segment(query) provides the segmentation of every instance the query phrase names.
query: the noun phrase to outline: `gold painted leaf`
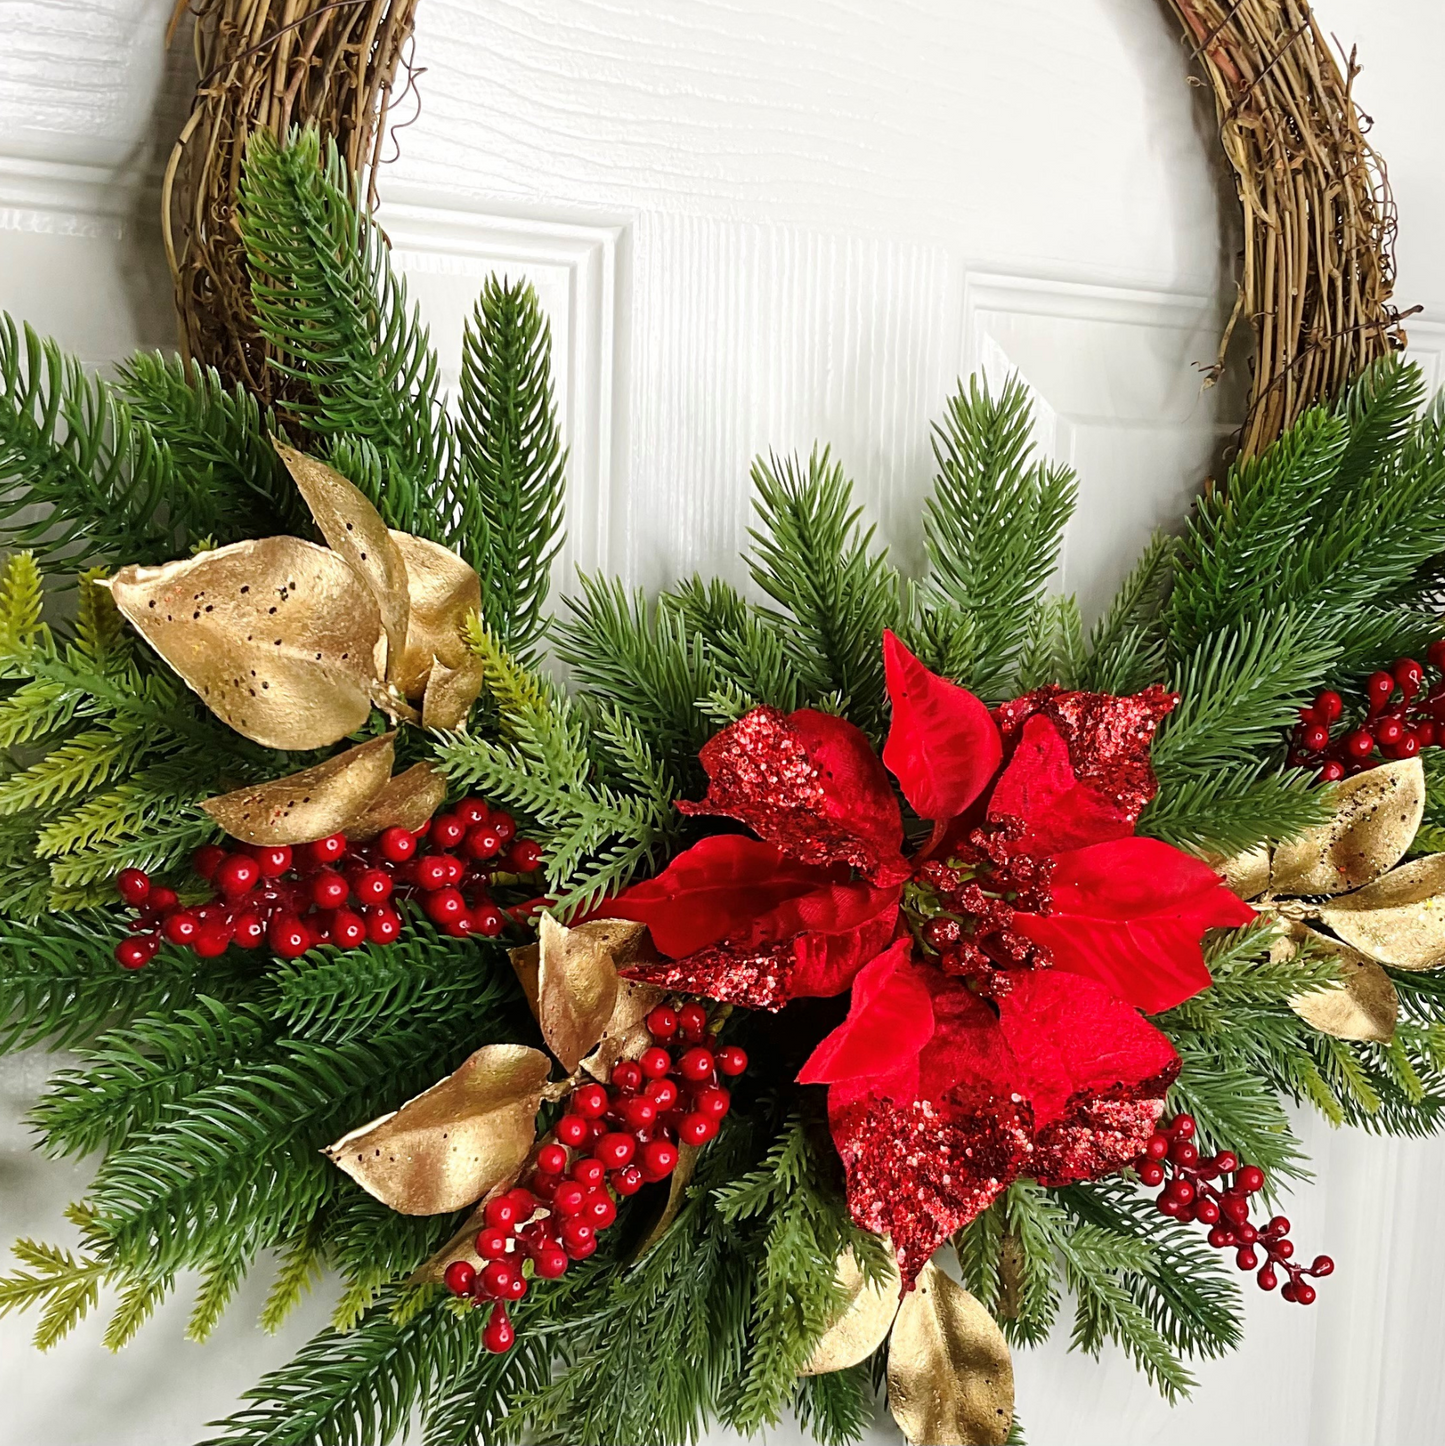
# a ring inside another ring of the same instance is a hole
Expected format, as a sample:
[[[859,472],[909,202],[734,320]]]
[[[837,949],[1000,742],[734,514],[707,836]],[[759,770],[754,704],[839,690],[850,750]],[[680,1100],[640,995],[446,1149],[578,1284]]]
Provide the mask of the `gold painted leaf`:
[[[403,559],[408,581],[410,612],[406,643],[400,669],[392,671],[391,678],[408,699],[422,698],[432,671],[433,659],[439,660],[449,669],[460,669],[471,655],[462,629],[468,615],[481,610],[481,588],[479,576],[461,557],[439,544],[402,532],[394,531],[390,534]]]
[[[536,1114],[551,1065],[543,1052],[515,1044],[495,1044],[479,1048],[451,1075],[395,1111],[341,1138],[324,1153],[374,1197],[403,1214],[422,1215],[445,1213],[473,1203],[501,1181],[514,1178],[533,1146]]]
[[[1221,874],[1230,888],[1241,898],[1247,900],[1256,898],[1269,889],[1271,878],[1271,852],[1267,845],[1261,844],[1250,850],[1227,858],[1212,855],[1205,860]]]
[[[1445,854],[1424,857],[1400,866],[1370,885],[1317,910],[1317,917],[1340,938],[1374,960],[1406,970],[1431,970],[1445,964]]]
[[[418,831],[445,801],[447,780],[429,763],[421,762],[390,779],[346,830],[348,837],[359,842],[371,839],[387,828],[397,826],[412,832]]]
[[[328,746],[360,727],[370,715],[376,650],[383,634],[375,598],[336,552],[285,536],[238,543],[157,567],[125,566],[109,582],[118,608],[147,641],[216,715],[242,735],[270,748],[301,750]]]
[[[633,1261],[639,1259],[650,1250],[662,1239],[682,1208],[697,1162],[698,1148],[681,1142],[678,1147],[678,1160],[669,1179],[669,1191],[660,1214],[636,1250]]]
[[[836,1270],[838,1282],[846,1294],[847,1302],[842,1312],[820,1339],[801,1374],[807,1376],[824,1374],[848,1368],[868,1358],[886,1339],[899,1309],[901,1279],[894,1257],[889,1253],[887,1275],[880,1281],[870,1284],[863,1274],[851,1249],[846,1249],[838,1259]]]
[[[1288,1002],[1295,1013],[1318,1031],[1341,1039],[1386,1042],[1393,1038],[1398,1015],[1398,996],[1394,985],[1380,965],[1342,943],[1297,925],[1292,931],[1295,938],[1309,938],[1317,949],[1331,954],[1337,962],[1342,982],[1296,995]]]
[[[570,930],[546,913],[540,920],[537,995],[537,1018],[547,1044],[568,1074],[576,1070],[583,1057],[596,1045],[612,1015],[618,992],[617,970],[612,957],[612,943],[622,936],[622,927],[609,921],[596,921]]]
[[[465,723],[482,687],[484,671],[482,660],[469,652],[458,667],[452,669],[439,660],[434,661],[423,695],[421,725],[431,731],[453,731]]]
[[[276,780],[206,800],[200,806],[232,837],[257,845],[297,845],[344,831],[386,789],[393,765],[395,733],[389,733],[331,757],[320,764]]]
[[[408,630],[409,600],[407,571],[400,551],[378,511],[359,489],[332,467],[273,439],[273,444],[288,469],[329,547],[353,567],[375,597],[387,640],[387,677],[391,676],[401,665]]]
[[[1419,757],[1392,762],[1368,770],[1334,786],[1335,817],[1274,850],[1271,886],[1274,892],[1295,895],[1337,895],[1373,882],[1399,862],[1409,847],[1423,818],[1426,785]]]
[[[581,1067],[603,1084],[609,1079],[613,1066],[620,1061],[636,1059],[654,1040],[645,1025],[646,1016],[667,998],[666,992],[655,986],[619,977],[617,998],[612,1014],[596,1046],[581,1062]]]
[[[887,1369],[889,1407],[908,1441],[916,1446],[1003,1446],[1011,1430],[1014,1396],[1013,1372],[1008,1346],[996,1322],[975,1298],[930,1261],[919,1274],[914,1290],[905,1295],[892,1328]]]

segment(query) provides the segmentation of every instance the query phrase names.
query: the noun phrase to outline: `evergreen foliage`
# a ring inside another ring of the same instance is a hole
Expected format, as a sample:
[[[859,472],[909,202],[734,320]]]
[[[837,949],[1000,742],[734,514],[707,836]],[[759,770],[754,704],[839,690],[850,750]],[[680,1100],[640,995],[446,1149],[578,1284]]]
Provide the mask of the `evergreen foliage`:
[[[279,961],[237,950],[210,962],[167,947],[138,974],[116,968],[109,879],[130,864],[190,887],[184,859],[215,830],[194,805],[219,784],[272,777],[312,761],[255,747],[223,727],[128,634],[88,565],[162,561],[199,544],[310,527],[271,445],[282,423],[199,367],[142,354],[106,383],[10,321],[0,325],[0,527],[24,547],[0,574],[0,1048],[78,1047],[31,1118],[52,1155],[100,1157],[70,1250],[22,1241],[0,1308],[36,1308],[42,1345],[58,1340],[110,1288],[119,1293],[106,1342],[126,1341],[188,1268],[201,1272],[190,1332],[203,1339],[264,1250],[280,1256],[262,1324],[273,1330],[326,1270],[340,1278],[332,1326],[253,1390],[212,1446],[381,1446],[420,1413],[427,1446],[503,1441],[690,1443],[713,1417],[751,1433],[794,1411],[826,1446],[859,1439],[873,1408],[877,1361],[823,1378],[796,1375],[842,1300],[831,1267],[844,1246],[874,1270],[883,1246],[850,1223],[820,1101],[764,1050],[764,1079],[742,1086],[665,1231],[643,1249],[666,1189],[638,1194],[592,1259],[517,1305],[518,1345],[501,1357],[481,1348],[481,1316],[407,1280],[461,1221],[391,1213],[326,1164],[321,1147],[437,1080],[481,1043],[537,1037],[502,945],[449,939],[412,914],[396,943]],[[563,466],[545,315],[525,282],[491,279],[467,328],[456,416],[445,409],[436,354],[349,176],[313,133],[253,140],[238,218],[293,440],[326,455],[374,500],[390,523],[458,550],[482,575],[485,603],[467,638],[486,670],[483,702],[455,733],[408,736],[407,751],[511,810],[546,851],[546,892],[563,918],[590,908],[698,836],[674,803],[702,791],[698,749],[720,724],[760,705],[842,712],[878,740],[888,729],[880,635],[894,628],[934,667],[993,702],[1038,685],[1128,693],[1161,683],[1181,694],[1153,752],[1160,788],[1140,828],[1193,851],[1235,851],[1318,822],[1328,800],[1283,759],[1294,710],[1322,685],[1350,680],[1416,643],[1437,608],[1445,547],[1445,411],[1424,412],[1418,371],[1387,360],[1201,499],[1181,538],[1156,537],[1097,622],[1050,588],[1076,489],[1072,474],[1035,454],[1026,388],[960,386],[936,431],[922,578],[900,577],[829,452],[758,460],[748,590],[694,577],[652,599],[591,576],[556,624],[545,606],[562,526]],[[1204,1148],[1232,1147],[1280,1181],[1308,1176],[1285,1101],[1379,1131],[1431,1133],[1445,1118],[1445,983],[1435,974],[1397,974],[1403,1018],[1390,1045],[1341,1042],[1310,1029],[1289,1000],[1338,979],[1331,959],[1307,949],[1285,956],[1262,925],[1210,941],[1214,986],[1158,1019],[1183,1061],[1169,1104],[1194,1114]],[[1041,1341],[1067,1308],[1081,1350],[1116,1342],[1169,1397],[1190,1389],[1189,1363],[1239,1343],[1239,1287],[1196,1229],[1160,1217],[1128,1174],[1059,1191],[1019,1181],[956,1240],[965,1281],[1020,1346]],[[1445,845],[1445,754],[1430,754],[1425,849]],[[544,669],[546,644],[570,670],[570,691]],[[79,570],[63,624],[46,621]]]

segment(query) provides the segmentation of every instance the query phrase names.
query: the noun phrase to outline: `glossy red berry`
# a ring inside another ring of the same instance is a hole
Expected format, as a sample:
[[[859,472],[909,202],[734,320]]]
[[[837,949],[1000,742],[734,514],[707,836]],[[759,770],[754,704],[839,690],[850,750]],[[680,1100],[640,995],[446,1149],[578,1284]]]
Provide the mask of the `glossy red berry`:
[[[475,797],[466,797],[457,804],[454,811],[457,817],[467,829],[489,819],[490,813],[487,803]]]
[[[673,1061],[668,1051],[658,1046],[653,1046],[643,1052],[637,1062],[645,1078],[651,1080],[665,1076],[671,1069]]]
[[[272,879],[279,878],[292,868],[293,852],[291,847],[286,845],[275,846],[256,846],[250,851],[263,879]]]
[[[324,868],[335,864],[345,855],[347,844],[343,834],[337,833],[312,842],[305,846],[304,852],[307,863],[314,868]]]
[[[699,1091],[694,1101],[694,1108],[698,1113],[715,1120],[720,1120],[727,1115],[730,1107],[730,1093],[725,1089],[713,1085]]]
[[[507,1352],[515,1342],[515,1330],[511,1323],[503,1305],[499,1302],[493,1309],[491,1316],[483,1332],[483,1342],[488,1351],[497,1354]]]
[[[359,947],[367,938],[367,926],[365,920],[359,915],[347,909],[340,909],[336,913],[331,925],[331,942],[340,948],[349,949]]]
[[[225,953],[233,937],[233,931],[231,925],[221,919],[207,919],[201,923],[192,942],[192,947],[199,958],[216,958]]]
[[[1329,745],[1330,737],[1328,729],[1321,724],[1313,724],[1305,727],[1301,735],[1301,743],[1305,750],[1311,752],[1321,752]]]
[[[607,1229],[616,1219],[616,1207],[609,1195],[602,1191],[595,1191],[589,1194],[584,1204],[583,1217],[597,1230]]]
[[[701,1040],[706,1032],[707,1016],[706,1010],[700,1005],[694,1002],[688,1002],[678,1011],[679,1031],[685,1041],[689,1043],[695,1043]]]
[[[575,1180],[568,1180],[558,1186],[552,1201],[553,1208],[560,1217],[573,1217],[581,1211],[588,1192],[587,1188]]]
[[[640,1066],[634,1061],[621,1061],[613,1067],[610,1078],[612,1084],[620,1090],[637,1090],[643,1085],[643,1075]]]
[[[485,1260],[503,1259],[508,1253],[510,1236],[508,1231],[488,1225],[477,1233],[474,1242],[477,1254]]]
[[[436,890],[425,897],[424,904],[425,911],[434,924],[443,925],[457,921],[466,914],[466,905],[464,897],[455,887],[447,887]]]
[[[607,1110],[609,1101],[607,1093],[599,1084],[589,1084],[581,1087],[574,1092],[569,1103],[569,1109],[587,1120],[600,1118]]]
[[[554,1128],[557,1139],[564,1145],[576,1148],[581,1146],[590,1139],[590,1128],[587,1120],[575,1113],[568,1113],[561,1117]]]
[[[413,880],[422,890],[435,891],[454,883],[446,856],[434,854],[418,859],[412,871]]]
[[[411,832],[398,826],[392,826],[383,831],[378,840],[378,846],[383,857],[395,863],[400,863],[409,859],[415,854],[417,847],[417,840]]]
[[[678,1127],[678,1136],[682,1142],[696,1147],[704,1144],[717,1133],[717,1122],[697,1112],[690,1112],[683,1117]]]
[[[642,1170],[634,1163],[619,1171],[613,1171],[608,1176],[608,1181],[614,1191],[620,1196],[625,1198],[637,1193],[645,1182]],[[648,1147],[644,1145],[644,1155]]]
[[[1395,688],[1395,679],[1391,674],[1383,671],[1377,671],[1369,676],[1366,683],[1366,691],[1370,701],[1371,712],[1378,712],[1389,700]]]
[[[501,934],[505,927],[506,919],[502,912],[493,905],[487,905],[479,910],[472,918],[472,931],[488,937],[495,937]]]
[[[1268,1291],[1274,1290],[1278,1282],[1277,1274],[1271,1265],[1266,1264],[1258,1273],[1257,1280],[1261,1289]]]
[[[657,1104],[651,1097],[644,1094],[630,1097],[622,1101],[617,1108],[617,1112],[625,1124],[634,1131],[648,1132],[655,1126],[659,1112]]]
[[[1343,715],[1343,701],[1340,694],[1332,690],[1326,690],[1317,697],[1314,706],[1315,713],[1324,723],[1329,724],[1335,722]]]
[[[1255,1269],[1258,1263],[1258,1257],[1256,1251],[1251,1246],[1244,1246],[1237,1251],[1236,1258],[1237,1267],[1243,1271]]]
[[[515,821],[510,814],[503,812],[492,812],[489,821],[492,828],[496,833],[504,847],[516,837],[517,828]]]
[[[569,1173],[571,1178],[589,1191],[599,1189],[607,1171],[601,1161],[591,1157],[580,1157],[573,1165]]]
[[[495,857],[503,849],[503,841],[489,823],[484,823],[471,828],[466,834],[462,847],[468,857],[477,860],[483,860]]]
[[[545,857],[539,844],[530,840],[518,840],[511,847],[507,855],[507,862],[511,871],[521,874],[531,873],[539,869]]]
[[[368,941],[377,944],[387,944],[394,941],[400,934],[402,925],[400,915],[393,908],[386,906],[372,906],[364,911]]]
[[[1346,770],[1343,764],[1336,760],[1328,760],[1320,767],[1319,776],[1322,782],[1330,783],[1337,782],[1344,778]]]
[[[715,1059],[711,1050],[699,1046],[688,1049],[682,1056],[678,1064],[678,1072],[684,1080],[695,1083],[710,1079],[714,1071]]]
[[[601,1161],[608,1170],[622,1168],[631,1162],[636,1148],[635,1142],[631,1136],[617,1132],[611,1132],[603,1135],[593,1146],[594,1157]]]
[[[1262,1189],[1265,1182],[1265,1176],[1263,1170],[1253,1165],[1246,1165],[1236,1172],[1234,1184],[1236,1190],[1249,1194],[1255,1193]]]
[[[1427,661],[1438,671],[1445,672],[1445,640],[1438,640],[1430,645],[1427,651]]]
[[[1399,743],[1405,732],[1404,726],[1400,719],[1393,717],[1382,718],[1375,726],[1374,733],[1377,740],[1382,746],[1393,746]]]
[[[485,1264],[480,1272],[479,1277],[482,1290],[491,1297],[500,1297],[504,1295],[514,1274],[513,1266],[507,1261],[500,1259],[492,1259]]]
[[[114,955],[118,963],[127,970],[138,970],[152,959],[158,949],[154,937],[133,937],[121,940],[115,947]]]
[[[301,920],[294,915],[279,913],[274,915],[268,927],[267,934],[268,943],[274,952],[284,958],[296,958],[311,947],[311,935]]]
[[[679,1157],[677,1147],[668,1141],[655,1139],[641,1146],[640,1163],[643,1173],[653,1179],[658,1179],[670,1174],[675,1167]]]
[[[475,1268],[467,1260],[455,1260],[448,1265],[444,1273],[444,1280],[447,1290],[458,1296],[465,1296],[471,1293],[476,1277]]]
[[[550,1143],[541,1147],[537,1156],[537,1169],[553,1174],[560,1174],[566,1169],[568,1156],[564,1147],[554,1143]]]
[[[311,902],[319,909],[326,910],[339,909],[347,902],[350,892],[347,882],[341,875],[330,869],[326,869],[316,873],[311,882],[310,891]]]
[[[169,914],[162,925],[162,933],[168,942],[178,945],[188,945],[192,944],[200,927],[200,922],[193,911],[186,909]]]
[[[1296,1280],[1293,1284],[1293,1298],[1296,1303],[1303,1305],[1310,1305],[1316,1300],[1317,1294],[1314,1288],[1303,1280]]]
[[[1174,1119],[1169,1128],[1169,1134],[1176,1140],[1183,1140],[1190,1139],[1195,1135],[1197,1127],[1196,1122],[1193,1117],[1187,1114],[1179,1114]]]
[[[595,1240],[595,1228],[590,1222],[577,1215],[564,1221],[560,1230],[560,1237],[564,1247],[570,1255],[577,1249],[592,1244]]]
[[[569,1264],[569,1258],[564,1250],[559,1247],[549,1245],[539,1250],[534,1257],[534,1268],[537,1275],[544,1279],[556,1279],[565,1274]]]
[[[145,906],[150,910],[163,916],[177,908],[179,903],[178,896],[174,890],[164,886],[153,886]]]
[[[520,1213],[517,1202],[509,1193],[488,1201],[484,1208],[483,1214],[487,1225],[501,1230],[512,1231],[518,1223]]]
[[[676,1034],[678,1027],[678,1014],[667,1005],[659,1005],[649,1012],[645,1021],[646,1027],[651,1035],[659,1041],[669,1040]]]
[[[665,1077],[649,1081],[645,1088],[645,1095],[654,1101],[659,1113],[668,1111],[675,1105],[679,1097],[679,1089],[675,1082]]]
[[[467,826],[455,813],[444,813],[434,816],[428,837],[431,844],[440,851],[449,851],[456,848],[466,836]]]
[[[367,905],[378,905],[386,903],[393,891],[393,882],[391,876],[381,869],[371,868],[359,871],[351,881],[351,890],[360,904]]]
[[[724,1076],[735,1077],[745,1072],[749,1059],[743,1049],[735,1045],[726,1045],[719,1051],[717,1057],[719,1069]]]
[[[1165,1168],[1157,1161],[1151,1160],[1141,1165],[1138,1172],[1141,1182],[1146,1186],[1152,1188],[1159,1186],[1165,1180]]]
[[[1346,749],[1352,757],[1359,759],[1367,758],[1374,749],[1375,745],[1374,736],[1368,731],[1362,728],[1354,731],[1348,735],[1345,741]]]
[[[151,880],[145,872],[136,868],[124,868],[116,875],[115,885],[120,897],[128,904],[136,908],[145,904],[151,891]]]

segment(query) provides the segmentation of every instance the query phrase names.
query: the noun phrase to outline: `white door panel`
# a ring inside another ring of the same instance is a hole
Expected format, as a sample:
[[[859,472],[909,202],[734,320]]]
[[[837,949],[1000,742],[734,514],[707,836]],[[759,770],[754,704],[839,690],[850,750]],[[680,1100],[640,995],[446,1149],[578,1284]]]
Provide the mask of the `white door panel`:
[[[422,0],[416,49],[422,107],[381,183],[395,252],[454,377],[462,323],[482,277],[493,267],[532,276],[553,321],[558,396],[570,449],[570,541],[560,569],[604,568],[651,587],[698,569],[744,578],[737,557],[749,524],[747,469],[754,454],[831,444],[898,560],[913,567],[920,555],[919,503],[932,472],[928,428],[960,373],[1019,371],[1035,393],[1039,443],[1080,471],[1081,506],[1067,537],[1060,584],[1096,612],[1153,527],[1176,525],[1228,425],[1236,392],[1200,388],[1228,302],[1228,189],[1221,190],[1209,109],[1183,82],[1186,58],[1170,19],[1152,0],[725,0]],[[1171,1412],[1122,1358],[1067,1355],[1067,1334],[1016,1356],[1020,1415],[1032,1446],[1202,1446],[1225,1435],[1242,1446],[1386,1446],[1444,1441],[1445,1248],[1434,1220],[1445,1177],[1445,1147],[1335,1134],[1305,1119],[1319,1179],[1289,1205],[1301,1250],[1333,1253],[1339,1266],[1309,1311],[1251,1291],[1245,1349],[1200,1367],[1196,1398]],[[175,334],[152,215],[156,172],[184,98],[185,57],[157,57],[171,0],[0,0],[0,303],[98,364]],[[276,1340],[252,1329],[266,1282],[256,1280],[205,1349],[179,1344],[188,1301],[173,1301],[120,1359],[103,1355],[95,1321],[43,1359],[29,1354],[27,1317],[0,1320],[0,1442],[182,1445],[325,1319],[325,1300],[311,1302]],[[1445,15],[1424,0],[1320,0],[1321,23],[1362,48],[1361,84],[1400,199],[1402,298],[1445,299],[1445,192],[1439,147]],[[0,1063],[0,1230],[63,1239],[59,1213],[87,1173],[29,1156],[20,1117],[54,1061],[35,1053]],[[1433,381],[1444,382],[1445,327],[1424,319],[1410,333]]]

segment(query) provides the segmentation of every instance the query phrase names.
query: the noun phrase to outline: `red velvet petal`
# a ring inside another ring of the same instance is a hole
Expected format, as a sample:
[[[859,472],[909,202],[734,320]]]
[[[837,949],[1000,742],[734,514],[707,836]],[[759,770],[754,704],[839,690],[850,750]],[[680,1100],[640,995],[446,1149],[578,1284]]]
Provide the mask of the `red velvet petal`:
[[[850,722],[807,708],[786,716],[774,708],[755,709],[711,738],[699,755],[711,782],[704,800],[677,805],[688,814],[721,814],[738,819],[793,858],[814,865],[846,863],[880,883],[898,882],[909,874],[901,854],[902,834],[899,806],[885,772],[865,735]]]
[[[913,940],[906,936],[865,966],[854,979],[848,1016],[843,1023],[821,1041],[797,1077],[801,1084],[829,1084],[892,1074],[921,1052],[933,1035],[934,1019],[930,990],[920,968],[912,960]]]
[[[963,813],[980,795],[996,771],[1003,754],[999,731],[984,704],[967,690],[932,673],[888,630],[884,635],[884,655],[887,686],[892,703],[891,730],[883,752],[883,762],[894,773],[906,798],[921,818],[943,823]]]
[[[1052,912],[1046,916],[1017,913],[1013,928],[1051,951],[1055,968],[1094,978],[1144,1013],[1159,1013],[1202,991],[1211,981],[1199,942],[1207,928],[1240,926],[1255,918],[1254,911],[1229,890],[1208,865],[1155,839],[1129,838],[1058,854],[1052,881]]]
[[[834,1086],[829,1096],[830,1129],[846,1170],[849,1211],[858,1226],[892,1239],[906,1290],[940,1244],[987,1208],[1015,1177],[1030,1151],[1031,1122],[1025,1102],[975,1091],[960,1091],[942,1104],[883,1092],[850,1093],[846,1086]]]
[[[1027,719],[1042,713],[1054,723],[1066,746],[1080,785],[1095,793],[1132,827],[1146,803],[1153,797],[1157,786],[1149,760],[1149,751],[1160,720],[1177,704],[1177,696],[1157,686],[1129,696],[1071,692],[1049,685],[1003,705],[994,714],[1007,751],[1017,746]]]
[[[896,927],[900,888],[878,889],[860,880],[847,884],[827,883],[813,892],[784,902],[769,915],[743,922],[737,934],[677,959],[636,965],[622,971],[627,978],[752,1008],[776,1010],[795,997],[831,996],[846,991],[861,968],[887,947]],[[609,916],[619,916],[609,904]]]
[[[655,947],[671,957],[684,957],[734,934],[747,934],[757,916],[830,886],[832,873],[787,857],[775,845],[738,835],[717,835],[706,838],[674,859],[660,875],[632,887],[605,905],[607,917],[632,919],[649,925]]]
[[[999,1029],[1019,1067],[1012,1086],[1030,1100],[1039,1129],[1062,1117],[1073,1097],[1135,1087],[1177,1064],[1177,1055],[1168,1039],[1104,986],[1089,979],[1048,968],[1017,973],[999,1004]]]
[[[1134,820],[1127,812],[1078,781],[1067,747],[1054,722],[1039,713],[1026,720],[1013,755],[990,795],[988,815],[994,822],[1011,816],[1022,821],[1026,827],[1017,844],[1030,852],[1050,853],[1132,835]]]

